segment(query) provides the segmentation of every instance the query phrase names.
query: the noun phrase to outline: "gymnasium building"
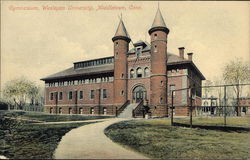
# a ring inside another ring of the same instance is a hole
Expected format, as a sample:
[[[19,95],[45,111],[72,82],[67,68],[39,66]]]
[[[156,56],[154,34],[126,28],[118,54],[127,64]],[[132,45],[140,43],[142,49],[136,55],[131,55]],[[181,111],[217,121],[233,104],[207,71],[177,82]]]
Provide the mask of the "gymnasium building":
[[[143,114],[149,114],[152,116],[161,117],[168,116],[171,99],[170,91],[175,89],[186,88],[193,86],[199,87],[205,78],[193,61],[193,53],[185,53],[185,47],[176,48],[177,54],[167,52],[167,41],[169,30],[166,25],[163,17],[158,7],[152,26],[148,31],[150,38],[150,43],[140,40],[133,44],[134,48],[129,48],[129,44],[131,40],[122,19],[121,18],[117,29],[110,43],[114,49],[110,56],[91,60],[75,62],[71,67],[42,79],[45,83],[45,111],[49,113],[58,114],[74,114],[97,115],[111,115],[140,116]],[[184,90],[174,93],[175,105],[174,114],[182,116],[188,115],[189,103],[189,90]],[[195,91],[195,103],[201,106],[201,89],[197,88]]]

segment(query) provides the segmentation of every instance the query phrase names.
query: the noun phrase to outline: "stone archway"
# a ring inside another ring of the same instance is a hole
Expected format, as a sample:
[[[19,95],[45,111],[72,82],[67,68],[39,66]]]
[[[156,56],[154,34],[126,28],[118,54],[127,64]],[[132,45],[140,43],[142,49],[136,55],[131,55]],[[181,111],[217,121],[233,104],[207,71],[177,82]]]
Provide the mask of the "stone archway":
[[[140,85],[136,86],[132,91],[132,103],[140,103],[138,102],[143,101],[147,99],[147,92],[145,88],[146,87],[144,87]]]

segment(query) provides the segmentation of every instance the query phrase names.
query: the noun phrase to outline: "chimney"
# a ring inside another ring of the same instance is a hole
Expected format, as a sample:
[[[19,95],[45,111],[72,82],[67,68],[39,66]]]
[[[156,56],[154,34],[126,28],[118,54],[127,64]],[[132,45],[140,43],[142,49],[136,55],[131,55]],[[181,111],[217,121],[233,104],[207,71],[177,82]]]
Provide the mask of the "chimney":
[[[192,57],[193,53],[187,53],[188,57],[188,60],[192,61]]]
[[[186,48],[183,47],[178,48],[179,50],[179,57],[183,59],[184,59],[184,49]]]

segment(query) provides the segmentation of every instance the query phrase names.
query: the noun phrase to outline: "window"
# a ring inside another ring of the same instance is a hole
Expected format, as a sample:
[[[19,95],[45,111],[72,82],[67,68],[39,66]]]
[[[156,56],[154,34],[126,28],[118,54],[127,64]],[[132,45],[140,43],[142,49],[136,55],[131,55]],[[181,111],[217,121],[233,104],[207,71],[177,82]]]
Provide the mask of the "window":
[[[103,109],[103,114],[106,115],[107,113],[107,108],[105,106]]]
[[[161,81],[161,86],[163,86],[163,81]]]
[[[136,71],[137,75],[137,78],[141,78],[142,76],[142,70],[139,66],[139,69],[138,67]]]
[[[94,107],[91,107],[90,111],[90,115],[91,113],[93,116],[94,112]]]
[[[157,39],[157,34],[155,32],[154,37],[154,39]]]
[[[130,78],[135,78],[134,73],[135,75],[134,69],[131,69],[130,72]]]
[[[50,114],[54,113],[53,112],[53,108],[51,106],[50,110]]]
[[[83,108],[80,108],[79,110],[79,114],[83,114]]]
[[[104,89],[102,91],[102,98],[107,98],[107,91],[108,90]]]
[[[72,100],[73,96],[73,95],[72,91],[69,91],[68,94],[68,99],[71,100]]]
[[[59,92],[59,98],[57,99],[62,100],[63,98],[63,92]]]
[[[53,98],[54,94],[52,93],[50,93],[50,98],[48,99],[53,100]]]
[[[144,70],[144,77],[149,77],[150,72],[148,67],[147,66]]]
[[[72,108],[69,108],[69,114],[72,114]]]
[[[124,78],[124,74],[122,72],[121,78]]]
[[[161,96],[160,100],[160,104],[163,104],[163,98]]]
[[[83,91],[79,91],[79,99],[83,99]]]
[[[173,90],[175,90],[175,85],[170,85],[170,95],[171,95]],[[174,97],[176,93],[174,91],[173,93]]]
[[[62,114],[62,108],[60,106],[59,110],[59,114]]]
[[[122,89],[121,94],[122,95],[124,95],[124,91]]]
[[[139,56],[142,52],[142,48],[141,47],[137,47],[136,50],[136,56]]]
[[[157,52],[157,46],[155,44],[154,48],[154,52]]]
[[[94,96],[95,93],[94,90],[91,90],[90,95],[90,99],[94,99],[95,98],[95,94]]]
[[[118,45],[118,42],[115,43],[117,48]]]

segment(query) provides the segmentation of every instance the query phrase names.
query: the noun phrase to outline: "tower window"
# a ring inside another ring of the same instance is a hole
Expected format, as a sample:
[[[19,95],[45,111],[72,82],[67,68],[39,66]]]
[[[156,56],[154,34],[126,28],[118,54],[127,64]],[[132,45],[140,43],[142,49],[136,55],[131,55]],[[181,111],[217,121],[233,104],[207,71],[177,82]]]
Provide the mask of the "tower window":
[[[161,86],[163,86],[163,81],[161,81]]]
[[[157,52],[157,46],[155,44],[154,48],[154,52]]]
[[[124,95],[124,91],[122,89],[121,94],[122,95]]]
[[[121,78],[124,78],[124,74],[122,72]]]
[[[155,32],[154,37],[154,39],[157,39],[157,34]]]
[[[131,69],[130,72],[130,78],[135,78],[134,73],[135,75],[134,69]]]
[[[114,43],[117,45],[115,46],[118,46],[118,42]]]
[[[141,78],[142,76],[142,70],[139,66],[139,69],[138,67],[136,71],[137,77],[137,78]]]

